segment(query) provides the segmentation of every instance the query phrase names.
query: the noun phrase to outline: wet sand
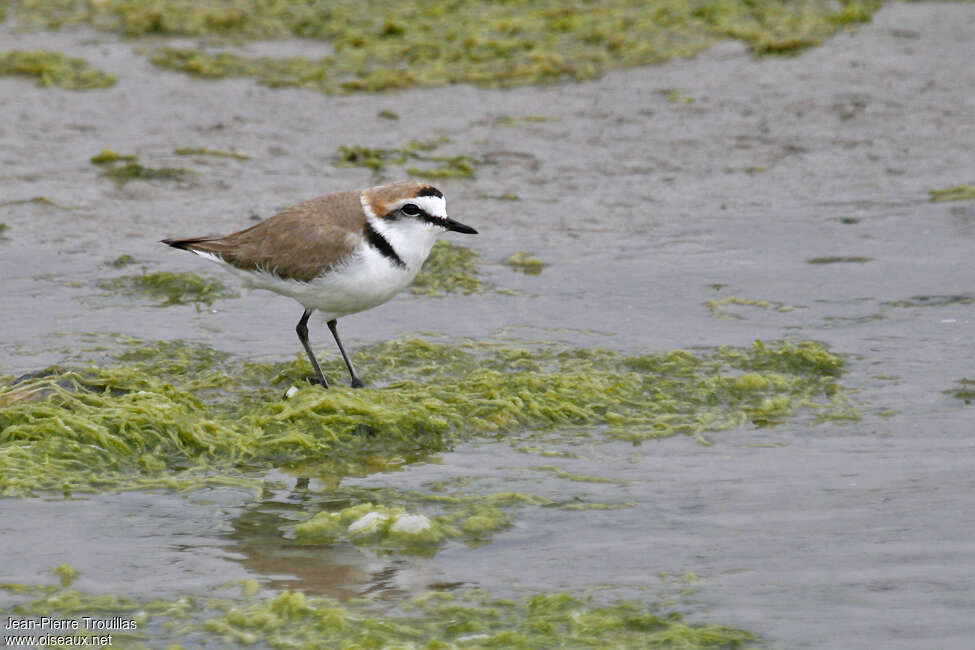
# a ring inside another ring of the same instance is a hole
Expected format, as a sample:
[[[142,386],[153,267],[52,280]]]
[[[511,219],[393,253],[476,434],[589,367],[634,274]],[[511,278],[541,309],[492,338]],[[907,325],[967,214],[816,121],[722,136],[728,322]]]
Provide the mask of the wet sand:
[[[755,60],[739,43],[722,43],[693,60],[617,71],[591,83],[487,91],[465,86],[343,97],[261,87],[248,80],[205,81],[155,69],[124,40],[88,31],[0,35],[0,49],[48,47],[81,57],[119,77],[112,89],[83,93],[41,88],[26,80],[0,77],[0,203],[44,196],[70,209],[35,203],[1,205],[0,371],[15,375],[61,361],[88,345],[85,332],[125,333],[149,340],[186,338],[250,359],[289,359],[301,352],[292,331],[301,309],[286,299],[258,292],[200,310],[191,305],[159,309],[149,301],[109,294],[97,282],[122,273],[105,265],[125,252],[148,269],[219,274],[205,262],[155,243],[166,236],[236,230],[303,198],[376,182],[370,171],[333,165],[339,145],[395,147],[415,138],[450,137],[442,151],[486,158],[475,179],[439,182],[452,215],[483,233],[460,242],[480,252],[484,278],[521,296],[491,294],[434,299],[403,295],[379,309],[343,320],[343,338],[351,348],[417,330],[480,338],[503,334],[638,352],[787,338],[818,340],[848,358],[844,382],[862,403],[860,421],[815,424],[805,417],[765,430],[746,427],[713,435],[709,448],[685,437],[636,446],[618,442],[572,447],[579,459],[540,459],[501,442],[474,442],[397,472],[344,480],[343,485],[415,487],[471,475],[483,489],[520,489],[552,497],[638,503],[631,509],[581,512],[526,507],[513,527],[482,547],[447,546],[433,558],[388,560],[349,550],[328,558],[288,557],[278,543],[286,513],[304,499],[325,499],[284,488],[259,497],[226,489],[191,495],[144,493],[1,501],[5,581],[37,583],[50,567],[66,561],[83,573],[76,586],[97,593],[194,593],[242,576],[329,595],[417,593],[431,583],[462,582],[498,592],[607,586],[631,597],[656,594],[660,572],[700,578],[683,604],[691,616],[753,631],[771,648],[968,648],[975,633],[975,474],[971,470],[971,407],[944,393],[973,372],[975,201],[931,203],[928,191],[975,182],[975,5],[894,3],[863,25],[795,58]],[[183,183],[110,182],[88,159],[105,147],[137,155],[146,166],[185,166],[195,172]],[[527,248],[549,265],[538,277],[515,273],[500,261]],[[544,464],[628,482],[600,485],[563,479],[532,469]],[[706,302],[729,297],[795,307],[788,311],[737,304],[724,308],[740,318],[716,318]],[[177,146],[242,151],[250,160],[176,157]],[[321,45],[291,41],[273,46],[285,53],[320,53]],[[323,323],[314,323],[315,348],[332,355]],[[861,262],[809,264],[828,255],[869,258]],[[552,118],[506,125],[503,115]],[[396,122],[377,116],[384,108],[400,115]],[[251,534],[241,521],[263,521]],[[509,192],[520,201],[491,199]]]

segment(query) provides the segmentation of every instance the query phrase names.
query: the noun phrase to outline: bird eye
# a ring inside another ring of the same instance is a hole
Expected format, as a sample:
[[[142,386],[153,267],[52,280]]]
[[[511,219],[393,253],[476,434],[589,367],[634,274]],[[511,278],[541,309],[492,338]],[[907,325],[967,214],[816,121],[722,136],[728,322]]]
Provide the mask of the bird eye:
[[[405,214],[409,216],[418,216],[421,212],[420,208],[416,205],[411,203],[407,203],[401,207],[401,211]]]

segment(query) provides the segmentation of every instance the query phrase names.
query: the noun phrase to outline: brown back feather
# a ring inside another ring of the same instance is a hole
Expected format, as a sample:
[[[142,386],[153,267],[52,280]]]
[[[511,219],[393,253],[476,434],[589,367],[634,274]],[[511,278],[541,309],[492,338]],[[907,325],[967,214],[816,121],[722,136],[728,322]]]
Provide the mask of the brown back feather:
[[[290,207],[261,223],[225,236],[209,236],[162,240],[167,244],[177,248],[214,254],[235,267],[247,270],[265,270],[283,278],[308,282],[345,260],[355,249],[364,234],[365,218],[361,210],[360,191],[350,191],[326,195]]]

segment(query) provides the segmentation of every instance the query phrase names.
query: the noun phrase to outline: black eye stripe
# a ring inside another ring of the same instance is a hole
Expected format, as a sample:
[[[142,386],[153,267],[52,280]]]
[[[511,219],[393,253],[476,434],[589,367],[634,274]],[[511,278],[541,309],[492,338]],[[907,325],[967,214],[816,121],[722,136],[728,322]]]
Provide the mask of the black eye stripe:
[[[422,221],[436,225],[443,226],[445,220],[443,218],[434,216],[429,214],[423,211],[419,217],[418,217],[420,221]]]
[[[395,210],[391,211],[383,217],[384,220],[392,222],[401,220],[404,215],[408,217],[419,221],[433,224],[438,226],[445,227],[446,220],[442,217],[434,216],[412,203],[408,203]],[[410,213],[410,205],[418,211],[414,213]]]

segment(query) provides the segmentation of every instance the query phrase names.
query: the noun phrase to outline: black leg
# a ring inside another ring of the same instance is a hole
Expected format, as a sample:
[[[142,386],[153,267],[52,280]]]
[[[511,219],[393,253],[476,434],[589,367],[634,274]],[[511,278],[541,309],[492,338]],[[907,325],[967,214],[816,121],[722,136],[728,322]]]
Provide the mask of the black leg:
[[[351,376],[351,386],[354,388],[364,387],[365,384],[358,375],[342,344],[337,331],[337,319],[331,319],[327,324],[332,334],[346,364]]]
[[[327,389],[329,385],[309,344],[308,335],[307,322],[313,310],[306,309],[296,328],[297,335],[315,371],[317,382]]]

